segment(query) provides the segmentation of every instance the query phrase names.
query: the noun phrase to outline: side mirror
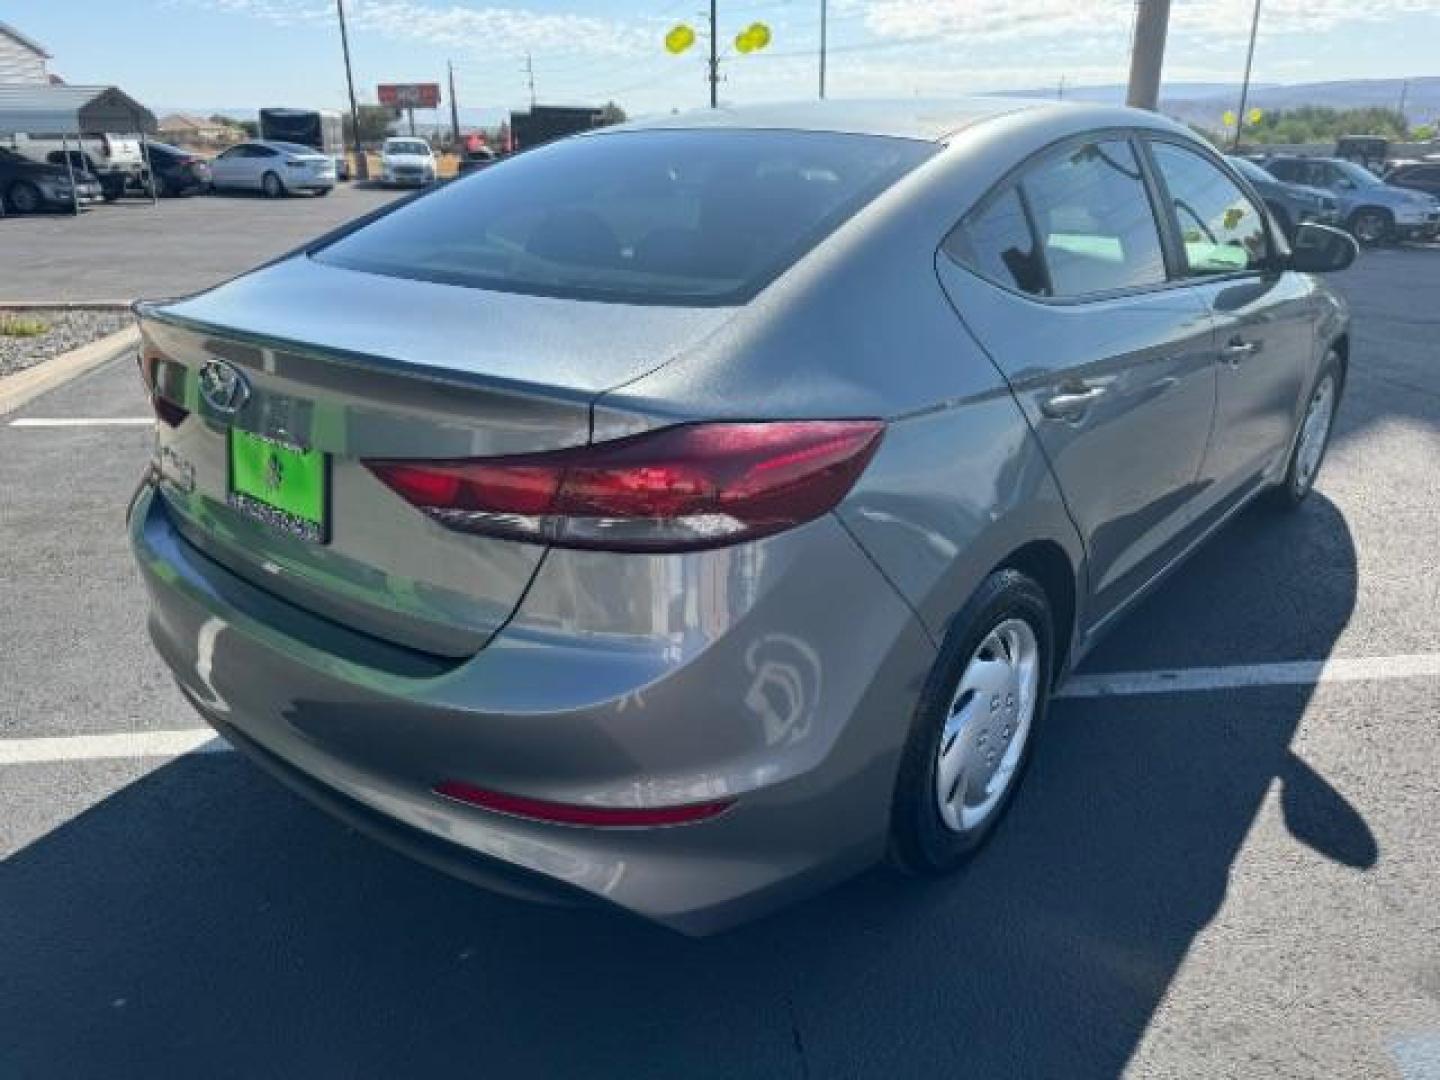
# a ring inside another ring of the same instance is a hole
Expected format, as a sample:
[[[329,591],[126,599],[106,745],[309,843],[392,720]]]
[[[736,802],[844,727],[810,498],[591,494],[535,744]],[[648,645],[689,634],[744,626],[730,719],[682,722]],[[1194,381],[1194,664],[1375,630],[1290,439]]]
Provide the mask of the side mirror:
[[[1316,273],[1338,272],[1347,268],[1358,258],[1359,246],[1356,240],[1346,232],[1332,227],[1311,223],[1302,223],[1296,230],[1291,246],[1290,269],[1301,272]]]

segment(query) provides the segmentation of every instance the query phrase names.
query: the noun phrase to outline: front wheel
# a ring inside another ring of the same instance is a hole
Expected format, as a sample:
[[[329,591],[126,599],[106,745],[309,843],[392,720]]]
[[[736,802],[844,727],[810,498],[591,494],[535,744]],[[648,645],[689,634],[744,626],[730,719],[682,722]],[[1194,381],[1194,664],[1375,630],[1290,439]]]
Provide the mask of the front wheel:
[[[279,198],[284,192],[283,184],[278,175],[272,172],[266,172],[262,179],[262,192],[268,198]]]
[[[1338,355],[1332,351],[1327,355],[1302,416],[1283,483],[1275,492],[1273,501],[1281,510],[1299,506],[1312,491],[1327,449],[1343,385],[1343,371]]]
[[[1373,209],[1362,209],[1352,216],[1349,223],[1349,231],[1362,245],[1373,246],[1385,243],[1391,238],[1392,224],[1389,216],[1382,211]]]
[[[6,195],[6,200],[11,211],[20,215],[37,213],[43,206],[43,199],[37,187],[28,182],[23,181],[13,184]]]
[[[1012,569],[990,574],[951,626],[922,695],[903,756],[892,805],[890,858],[902,868],[916,874],[938,875],[957,869],[987,838],[1004,813],[1025,771],[1036,729],[1044,722],[1053,671],[1052,616],[1046,594],[1032,579]]]

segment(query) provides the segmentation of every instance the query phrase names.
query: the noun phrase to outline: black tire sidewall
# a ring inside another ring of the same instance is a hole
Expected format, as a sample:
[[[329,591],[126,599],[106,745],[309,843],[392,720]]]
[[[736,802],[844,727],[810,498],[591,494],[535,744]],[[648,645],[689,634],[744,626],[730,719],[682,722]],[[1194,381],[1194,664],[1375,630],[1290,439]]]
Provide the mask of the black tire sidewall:
[[[266,197],[273,198],[277,198],[284,194],[283,184],[278,176],[272,172],[267,172],[262,178],[262,192]],[[272,180],[274,185],[272,189]]]
[[[39,212],[44,206],[44,200],[38,189],[32,184],[27,181],[19,181],[12,185],[6,195],[6,199],[9,209],[18,214],[29,214]],[[31,205],[26,207],[17,202],[16,195],[22,193],[31,196]]]
[[[1391,236],[1393,229],[1391,222],[1383,212],[1374,210],[1360,210],[1353,215],[1350,222],[1352,234],[1359,240],[1358,227],[1361,221],[1368,218],[1378,221],[1379,227],[1377,234],[1373,239],[1360,241],[1365,244],[1378,245],[1385,243]]]
[[[1047,713],[1054,668],[1054,639],[1050,607],[1044,591],[1032,579],[1012,569],[992,573],[952,621],[916,709],[897,778],[892,807],[891,860],[910,873],[935,876],[958,868],[982,845],[1003,818],[1021,784]],[[1028,740],[1010,787],[987,820],[973,830],[959,834],[945,825],[936,804],[936,772],[938,744],[956,688],[969,661],[985,637],[999,623],[1010,618],[1023,618],[1034,631],[1040,652],[1041,674]]]
[[[1294,438],[1290,457],[1283,482],[1278,492],[1283,504],[1293,507],[1297,506],[1310,496],[1325,461],[1330,443],[1333,439],[1334,427],[1344,390],[1344,369],[1334,349],[1328,351],[1312,383],[1308,388]],[[1330,429],[1327,433],[1326,442],[1313,474],[1303,490],[1297,489],[1297,472],[1300,449],[1300,435],[1311,400],[1327,374],[1332,375],[1335,381],[1335,398]]]

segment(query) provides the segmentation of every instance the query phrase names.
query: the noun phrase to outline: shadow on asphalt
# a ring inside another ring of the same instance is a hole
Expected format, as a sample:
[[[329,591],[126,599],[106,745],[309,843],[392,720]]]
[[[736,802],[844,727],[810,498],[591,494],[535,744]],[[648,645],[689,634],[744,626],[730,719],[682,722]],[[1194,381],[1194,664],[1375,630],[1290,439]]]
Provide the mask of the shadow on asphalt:
[[[16,854],[0,872],[0,1006],[6,1019],[0,1070],[6,1076],[418,1076],[422,1075],[688,1077],[880,1075],[1115,1076],[1130,1057],[1196,935],[1218,911],[1236,854],[1277,777],[1285,820],[1297,838],[1347,866],[1368,867],[1378,858],[1374,838],[1353,809],[1289,749],[1311,690],[1281,687],[1246,693],[1058,702],[1026,786],[996,838],[959,877],[917,883],[878,869],[811,901],[715,939],[689,940],[611,912],[537,908],[490,896],[410,863],[329,822],[234,755],[191,756],[157,770]],[[1232,659],[1274,636],[1278,655],[1324,656],[1349,617],[1356,589],[1356,556],[1340,512],[1318,495],[1298,515],[1245,514],[1127,622],[1098,659],[1106,667],[1137,668],[1214,635]],[[1304,642],[1284,637],[1304,622]]]

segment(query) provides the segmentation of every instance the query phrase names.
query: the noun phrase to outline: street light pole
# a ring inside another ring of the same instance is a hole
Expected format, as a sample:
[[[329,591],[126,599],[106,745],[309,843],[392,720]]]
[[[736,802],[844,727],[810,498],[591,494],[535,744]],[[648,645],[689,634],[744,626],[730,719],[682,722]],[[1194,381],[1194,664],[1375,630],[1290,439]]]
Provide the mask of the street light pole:
[[[342,44],[352,124],[352,149],[356,158],[356,177],[361,180],[368,179],[368,162],[361,147],[358,114],[346,25],[343,0],[336,0],[336,5]]]
[[[1244,74],[1239,102],[1239,109],[1237,113],[1232,150],[1238,150],[1245,121],[1247,103],[1262,0],[1255,0]]]
[[[1158,99],[1171,0],[1138,0],[1127,97],[1127,105],[1153,111],[1158,108]]]
[[[827,14],[828,0],[820,0],[820,37],[819,60],[819,98],[823,100],[826,96],[826,63],[827,41]]]
[[[718,107],[718,42],[717,19],[717,0],[710,0],[709,9],[709,45],[710,49],[709,62],[710,106],[713,110]]]

